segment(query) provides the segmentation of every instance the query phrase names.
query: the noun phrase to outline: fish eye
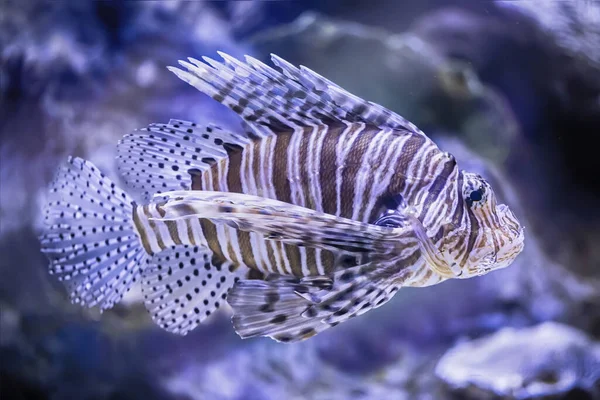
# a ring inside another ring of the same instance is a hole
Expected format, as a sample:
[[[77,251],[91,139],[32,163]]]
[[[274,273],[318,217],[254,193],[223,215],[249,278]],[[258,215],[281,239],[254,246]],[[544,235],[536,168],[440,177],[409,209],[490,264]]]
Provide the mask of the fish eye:
[[[402,195],[401,194],[397,194],[389,197],[384,200],[383,204],[387,209],[388,210],[395,210],[401,207],[404,207],[406,204]]]
[[[476,190],[475,190],[470,193],[469,198],[472,202],[477,202],[483,199],[483,190],[484,189],[480,188]]]

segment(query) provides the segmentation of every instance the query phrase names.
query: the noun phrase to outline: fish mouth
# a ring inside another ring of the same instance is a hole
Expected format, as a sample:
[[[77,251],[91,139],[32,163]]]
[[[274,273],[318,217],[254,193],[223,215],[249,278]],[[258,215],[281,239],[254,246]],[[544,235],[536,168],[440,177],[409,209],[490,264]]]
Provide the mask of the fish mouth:
[[[501,228],[504,234],[508,239],[510,244],[517,244],[523,241],[524,231],[522,226],[517,218],[507,205],[503,204],[497,205],[497,212],[500,218]]]
[[[497,208],[499,223],[496,227],[488,230],[482,239],[485,248],[494,242],[494,248],[478,256],[473,259],[474,268],[473,275],[484,275],[491,271],[504,268],[512,264],[512,263],[524,248],[524,230],[520,223],[508,206],[501,204]]]
[[[505,239],[504,244],[498,251],[497,258],[498,268],[503,268],[509,266],[516,258],[520,254],[524,247],[524,229],[512,211],[505,205],[501,205],[497,207],[500,214],[501,229]]]

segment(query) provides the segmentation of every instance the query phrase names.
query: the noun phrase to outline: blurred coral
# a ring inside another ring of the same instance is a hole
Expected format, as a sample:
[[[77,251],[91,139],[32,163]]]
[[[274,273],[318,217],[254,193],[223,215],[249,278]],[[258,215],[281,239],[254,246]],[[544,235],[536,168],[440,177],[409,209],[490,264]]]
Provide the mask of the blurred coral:
[[[505,328],[488,337],[460,343],[446,353],[440,360],[436,368],[436,373],[452,390],[459,391],[468,398],[480,399],[489,398],[530,399],[577,393],[580,398],[595,398],[600,395],[600,343],[593,341],[584,334],[570,327],[552,322],[548,322],[535,327],[518,329]]]

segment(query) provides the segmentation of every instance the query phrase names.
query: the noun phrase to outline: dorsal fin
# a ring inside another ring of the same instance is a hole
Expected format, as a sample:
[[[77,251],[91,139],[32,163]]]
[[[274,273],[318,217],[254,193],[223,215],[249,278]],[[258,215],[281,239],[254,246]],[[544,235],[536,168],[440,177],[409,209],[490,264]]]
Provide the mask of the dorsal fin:
[[[151,124],[146,128],[138,130],[124,136],[118,145],[118,167],[124,180],[130,188],[140,193],[145,202],[152,200],[154,194],[175,190],[188,190],[192,188],[192,179],[195,174],[200,174],[213,164],[228,156],[231,151],[237,151],[250,142],[250,139],[242,135],[226,131],[214,125],[201,125],[191,122],[176,120],[172,120],[167,124]]]
[[[395,113],[377,104],[369,102],[351,94],[332,82],[305,67],[297,68],[279,57],[272,55],[272,62],[284,72],[280,72],[247,55],[246,64],[226,54],[219,52],[225,62],[220,62],[204,57],[205,63],[194,59],[179,62],[187,71],[173,67],[167,67],[180,78],[233,110],[247,121],[267,125],[283,124],[290,127],[310,125],[321,123],[326,119],[333,119],[350,122],[362,122],[382,128],[402,129],[422,134],[414,125]]]
[[[297,68],[277,55],[271,53],[272,62],[283,70],[286,75],[290,78],[301,83],[305,88],[325,92],[331,100],[339,109],[343,119],[350,121],[359,121],[374,125],[380,128],[405,129],[422,134],[422,132],[412,123],[390,110],[378,104],[367,101],[357,96],[352,94],[331,81],[308,68],[304,66]]]

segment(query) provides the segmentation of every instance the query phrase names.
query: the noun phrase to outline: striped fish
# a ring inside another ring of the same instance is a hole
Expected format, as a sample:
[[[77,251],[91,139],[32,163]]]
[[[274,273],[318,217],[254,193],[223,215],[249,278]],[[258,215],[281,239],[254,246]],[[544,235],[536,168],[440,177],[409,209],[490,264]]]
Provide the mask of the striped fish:
[[[42,249],[51,259],[50,271],[65,282],[74,302],[110,309],[138,279],[152,318],[166,330],[185,335],[227,301],[232,308],[234,329],[242,337],[267,336],[282,342],[300,341],[387,302],[401,286],[425,287],[452,278],[467,278],[508,266],[523,249],[523,229],[508,207],[498,203],[491,187],[481,176],[460,170],[453,155],[443,152],[414,125],[387,109],[357,97],[305,67],[297,68],[277,56],[271,57],[278,71],[250,57],[243,62],[221,53],[222,63],[211,59],[180,61],[184,69],[168,68],[180,78],[234,111],[243,118],[245,132],[230,132],[214,125],[172,120],[166,124],[154,124],[126,135],[118,146],[118,167],[130,191],[141,200],[137,203],[86,160],[71,158],[62,168],[52,186],[46,217],[47,227],[41,238]]]

